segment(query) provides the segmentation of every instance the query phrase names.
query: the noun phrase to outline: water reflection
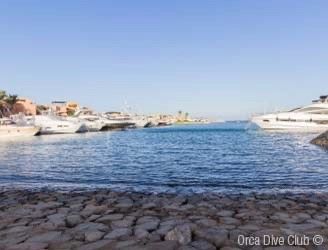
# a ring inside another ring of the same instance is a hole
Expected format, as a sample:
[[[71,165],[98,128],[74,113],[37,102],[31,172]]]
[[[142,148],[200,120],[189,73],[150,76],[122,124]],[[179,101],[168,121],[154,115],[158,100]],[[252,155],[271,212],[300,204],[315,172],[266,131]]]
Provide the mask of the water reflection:
[[[252,129],[248,124],[227,123],[205,126],[180,126],[168,128],[136,130],[129,131],[65,135],[44,136],[32,138],[28,140],[0,143],[0,185],[16,185],[32,187],[41,187],[45,186],[67,188],[95,187],[132,188],[136,190],[182,192],[227,191],[232,192],[286,190],[298,191],[303,190],[326,190],[328,186],[328,156],[326,152],[308,143],[314,136],[303,134],[269,133]]]

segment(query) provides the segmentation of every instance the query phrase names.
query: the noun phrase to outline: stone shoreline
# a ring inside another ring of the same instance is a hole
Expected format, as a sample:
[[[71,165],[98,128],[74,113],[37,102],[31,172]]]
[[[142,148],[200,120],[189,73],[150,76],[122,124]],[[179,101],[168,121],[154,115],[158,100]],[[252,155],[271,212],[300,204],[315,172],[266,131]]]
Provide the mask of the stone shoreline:
[[[38,191],[18,190],[2,190],[0,198],[0,249],[12,250],[67,249],[96,250],[119,249],[126,250],[139,249],[172,250],[177,249],[181,250],[248,249],[325,249],[328,245],[328,194],[256,194],[242,195],[198,194],[186,196],[167,194],[146,194],[134,192],[116,192],[109,190],[104,190],[76,192]],[[311,239],[310,246],[305,246],[299,241],[300,246],[292,247],[286,245],[274,248],[270,245],[264,246],[262,241],[259,246],[242,246],[238,244],[238,237],[245,236],[258,237],[262,239],[263,235],[280,236],[287,240],[288,235],[304,235],[311,237],[320,234],[325,238],[322,246],[315,246]]]

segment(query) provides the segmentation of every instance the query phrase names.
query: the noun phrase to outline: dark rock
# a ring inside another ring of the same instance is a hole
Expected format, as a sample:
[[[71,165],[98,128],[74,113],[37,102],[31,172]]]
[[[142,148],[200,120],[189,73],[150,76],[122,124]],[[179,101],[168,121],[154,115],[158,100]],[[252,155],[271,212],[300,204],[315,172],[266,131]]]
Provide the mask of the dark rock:
[[[312,140],[311,141],[312,144],[322,147],[326,149],[328,149],[328,131],[326,132],[325,132],[321,134]]]

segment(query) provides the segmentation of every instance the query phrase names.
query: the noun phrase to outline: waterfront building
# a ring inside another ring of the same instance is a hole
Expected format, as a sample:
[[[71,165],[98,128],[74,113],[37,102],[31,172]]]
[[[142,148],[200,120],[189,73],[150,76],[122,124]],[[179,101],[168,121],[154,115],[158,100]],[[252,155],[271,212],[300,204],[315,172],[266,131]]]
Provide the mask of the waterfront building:
[[[61,116],[69,116],[73,115],[76,111],[80,109],[80,105],[76,102],[70,101],[69,102],[63,101],[53,101],[50,106],[50,109],[58,115]]]
[[[19,97],[16,102],[13,106],[12,113],[15,114],[22,113],[26,115],[36,115],[37,113],[37,106],[34,102],[29,99],[21,97]]]

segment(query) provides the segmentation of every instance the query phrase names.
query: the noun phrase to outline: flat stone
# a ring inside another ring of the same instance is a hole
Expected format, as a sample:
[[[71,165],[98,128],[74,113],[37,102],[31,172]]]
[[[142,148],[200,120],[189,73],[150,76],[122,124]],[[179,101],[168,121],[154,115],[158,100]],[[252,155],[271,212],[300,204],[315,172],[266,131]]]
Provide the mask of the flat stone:
[[[196,224],[197,224],[204,227],[211,227],[216,226],[218,225],[217,221],[216,221],[212,219],[202,219],[197,221],[196,220]]]
[[[172,218],[174,219],[163,220],[165,221],[160,222],[160,227],[165,226],[163,227],[167,226],[171,226],[172,228],[180,224],[183,224],[187,222],[187,221],[179,219],[178,219]]]
[[[37,204],[33,206],[32,207],[37,210],[45,210],[54,209],[62,206],[63,204],[64,203],[56,202],[48,201],[50,202],[40,202]]]
[[[287,224],[282,226],[281,229],[287,230],[291,230],[293,232],[302,232],[306,233],[306,232],[318,229],[318,225],[313,224],[309,223],[304,223],[306,224]]]
[[[148,231],[141,228],[136,228],[134,231],[134,235],[135,235],[137,239],[141,239],[146,238],[149,236],[149,232]]]
[[[84,232],[89,231],[93,231],[97,230],[105,232],[109,231],[109,227],[101,223],[87,222],[89,223],[84,223],[80,224],[73,228],[76,231],[82,231]]]
[[[39,224],[38,227],[39,230],[44,231],[55,231],[59,228],[56,225],[48,221],[47,222]]]
[[[71,212],[72,211],[77,211],[78,212],[82,210],[83,206],[83,204],[72,204],[74,205],[70,205]]]
[[[323,222],[327,220],[328,219],[328,215],[326,214],[318,214],[313,217],[313,218],[320,221],[324,221]]]
[[[106,233],[97,230],[95,231],[89,231],[85,232],[85,241],[89,242],[93,242],[101,239],[105,234]]]
[[[222,217],[232,217],[235,213],[234,211],[228,210],[223,210],[219,211],[216,215]]]
[[[196,240],[198,241],[193,241],[190,245],[194,247],[199,250],[216,250],[216,247],[210,243],[204,240]]]
[[[126,241],[121,241],[116,243],[115,246],[115,247],[112,248],[114,249],[124,249],[124,250],[128,247],[130,247],[136,245],[138,242],[134,240],[124,240]]]
[[[106,235],[105,235],[104,239],[111,240],[117,239],[122,237],[129,236],[132,234],[132,230],[128,228],[119,228],[117,229],[116,229],[112,231]]]
[[[137,221],[136,223],[137,225],[142,224],[149,222],[151,222],[155,221],[159,223],[160,221],[157,217],[151,216],[142,216],[144,217],[140,217]]]
[[[58,242],[49,244],[48,250],[60,250],[77,249],[75,250],[80,249],[80,247],[84,244],[80,241],[71,240],[63,242]]]
[[[83,222],[82,217],[79,215],[70,215],[66,217],[66,223],[67,227],[74,227],[79,224]]]
[[[21,232],[8,235],[10,234],[5,234],[5,236],[1,238],[4,238],[4,240],[0,240],[0,248],[1,250],[1,245],[11,246],[19,244],[25,241],[29,236],[26,232]]]
[[[256,236],[262,238],[263,238],[264,235],[270,235],[278,237],[283,236],[282,232],[278,229],[263,229],[258,231],[257,230],[254,234],[254,236]]]
[[[8,225],[8,228],[20,226],[27,226],[31,221],[32,220],[25,218],[21,218],[23,219],[20,219],[14,223]],[[5,229],[5,225],[0,225],[0,229],[1,231],[4,227]]]
[[[185,245],[191,242],[192,234],[190,225],[186,224],[184,225],[180,225],[176,227],[172,230],[167,233],[165,237],[165,240],[168,241],[178,241],[180,244]]]
[[[159,242],[146,244],[144,247],[145,250],[175,250],[179,247],[179,243],[175,241],[166,241],[164,242]]]
[[[17,245],[9,246],[5,249],[10,250],[44,250],[48,248],[48,243],[32,242],[25,242]]]
[[[174,225],[165,225],[167,226],[163,225],[165,226],[160,226],[160,227],[157,231],[156,229],[156,233],[162,236],[165,236],[168,232],[174,228]]]
[[[50,223],[52,223],[56,228],[59,227],[65,227],[66,223],[65,224],[65,219],[66,215],[65,214],[57,213],[55,214],[54,214],[47,216],[48,219]]]
[[[187,245],[184,245],[180,247],[179,246],[178,250],[199,250],[195,248],[195,247]]]
[[[81,212],[82,215],[87,217],[93,214],[101,214],[105,212],[108,208],[108,207],[104,205],[100,206],[97,206],[95,205],[90,204],[86,206]]]
[[[324,222],[317,220],[313,219],[309,219],[305,221],[308,223],[310,223],[319,227],[327,227],[327,224]]]
[[[13,227],[6,230],[5,232],[8,234],[23,232],[26,232],[32,229],[32,227],[28,226],[15,226],[17,227]]]
[[[260,227],[256,225],[252,224],[244,224],[246,225],[242,225],[238,227],[240,230],[247,231],[259,231],[260,229]]]
[[[221,217],[220,220],[221,223],[229,225],[239,225],[241,224],[240,220],[230,217]]]
[[[291,218],[288,213],[278,212],[277,212],[270,217],[273,221],[274,220],[280,221],[286,223],[291,223],[295,222],[294,219]]]
[[[294,214],[292,217],[293,220],[297,223],[301,223],[305,221],[306,220],[311,219],[311,216],[309,214],[303,213],[296,213],[298,214]]]
[[[132,207],[134,203],[132,202],[134,201],[128,198],[123,198],[125,199],[121,199],[117,202],[119,203],[115,205],[115,207],[123,209],[131,208]]]
[[[152,233],[150,233],[147,238],[148,241],[151,242],[158,242],[162,241],[162,240],[161,236],[157,234],[154,232]]]
[[[41,233],[37,235],[33,236],[26,241],[27,243],[31,242],[48,243],[53,242],[60,241],[62,234],[62,232],[58,231],[51,231],[49,232]]]
[[[98,215],[94,214],[87,218],[87,221],[92,222],[96,221],[97,219],[101,217],[101,215]]]
[[[151,222],[147,222],[142,224],[137,225],[136,228],[138,228],[148,231],[153,231],[157,229],[159,224],[159,222],[157,221],[149,221]]]
[[[145,209],[152,209],[156,207],[156,204],[151,202],[149,203],[143,204],[142,208]]]
[[[113,249],[113,241],[109,240],[100,240],[98,241],[84,245],[78,248],[78,250],[102,250]]]
[[[101,217],[96,220],[96,222],[99,222],[107,224],[111,223],[112,221],[119,220],[123,219],[124,215],[122,214],[108,214],[110,215],[106,215]]]
[[[111,222],[111,227],[114,228],[129,227],[131,227],[133,225],[134,221],[130,219],[125,219],[121,220],[116,220]]]
[[[195,233],[196,238],[205,240],[213,244],[217,247],[222,247],[225,242],[228,238],[228,231],[224,229],[218,228],[220,227],[210,227],[212,228],[196,229],[194,233]]]

